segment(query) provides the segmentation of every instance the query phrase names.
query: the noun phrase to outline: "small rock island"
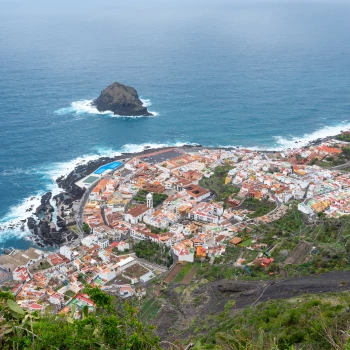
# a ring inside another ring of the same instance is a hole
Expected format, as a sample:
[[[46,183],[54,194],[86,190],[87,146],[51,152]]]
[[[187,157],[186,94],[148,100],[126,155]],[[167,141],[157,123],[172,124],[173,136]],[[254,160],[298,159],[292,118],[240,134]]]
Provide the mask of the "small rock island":
[[[99,112],[112,111],[115,115],[126,116],[152,116],[152,113],[150,113],[139,98],[137,91],[132,87],[115,82],[102,91],[99,97],[95,99],[93,104],[97,108]]]

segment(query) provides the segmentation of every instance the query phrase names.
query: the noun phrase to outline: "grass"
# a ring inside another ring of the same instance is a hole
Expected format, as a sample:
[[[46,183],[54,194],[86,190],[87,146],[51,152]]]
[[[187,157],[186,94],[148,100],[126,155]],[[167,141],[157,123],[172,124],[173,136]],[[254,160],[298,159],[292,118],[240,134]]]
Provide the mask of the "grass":
[[[225,184],[225,179],[227,175],[229,170],[233,169],[233,166],[220,166],[214,169],[214,174],[209,178],[203,178],[199,181],[199,185],[210,190],[216,194],[216,201],[220,202],[221,201],[226,202],[229,196],[233,194],[237,194],[239,192],[239,188],[230,184]]]
[[[143,321],[141,322],[145,322],[149,320],[155,316],[159,310],[161,306],[161,303],[157,300],[154,298],[150,298],[152,299],[148,299],[144,304],[139,314],[140,318]]]
[[[65,294],[69,297],[73,297],[75,294],[72,290],[68,290]]]
[[[39,264],[35,270],[45,270],[51,268],[51,265],[46,261],[42,263],[42,265]]]
[[[153,201],[154,207],[156,207],[161,204],[164,200],[168,198],[168,195],[164,194],[152,193],[153,197]],[[133,199],[135,201],[141,203],[146,203],[146,197],[149,192],[145,190],[140,190]]]
[[[250,238],[247,239],[241,242],[239,246],[246,247],[252,245],[252,239]]]
[[[177,283],[181,282],[183,278],[187,275],[194,265],[192,264],[186,264],[180,271],[175,278],[174,277],[173,283]]]
[[[230,307],[225,308],[224,312],[211,316],[201,318],[192,326],[200,330],[206,329],[205,333],[200,331],[197,337],[198,342],[194,348],[195,350],[212,349],[220,350],[229,349],[274,349],[278,350],[303,349],[322,349],[326,350],[337,349],[349,349],[349,340],[342,335],[343,329],[348,330],[350,316],[347,310],[350,299],[349,291],[344,293],[317,295],[308,295],[288,300],[278,300],[261,303],[255,307],[239,310],[232,316]],[[205,326],[209,320],[211,325],[208,330]],[[195,331],[191,328],[189,334]],[[331,334],[331,339],[326,336]],[[192,335],[191,341],[195,340]]]
[[[249,218],[255,218],[263,216],[267,214],[276,208],[276,204],[267,200],[261,200],[261,201],[254,198],[247,198],[244,202],[242,206],[243,207],[248,209],[249,210],[253,211],[253,213],[249,214],[248,215]]]

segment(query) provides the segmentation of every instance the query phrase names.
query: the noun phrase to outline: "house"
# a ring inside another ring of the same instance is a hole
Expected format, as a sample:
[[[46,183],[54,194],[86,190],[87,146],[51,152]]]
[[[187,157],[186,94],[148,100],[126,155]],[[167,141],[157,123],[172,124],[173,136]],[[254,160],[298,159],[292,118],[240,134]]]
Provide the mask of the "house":
[[[237,246],[239,244],[243,241],[242,238],[239,237],[236,237],[232,238],[229,242],[230,246]]]
[[[177,258],[179,262],[183,261],[188,262],[194,262],[194,249],[193,244],[190,240],[186,240],[176,244],[172,247],[172,250],[174,254]]]
[[[309,215],[313,214],[314,212],[309,206],[304,204],[305,203],[299,203],[298,206],[298,210],[303,213]]]
[[[51,266],[59,266],[64,265],[70,262],[71,261],[64,256],[60,254],[56,253],[55,253],[53,254],[52,254],[47,257],[47,261],[49,262]]]
[[[183,187],[185,188],[184,189],[188,194],[189,196],[193,198],[198,202],[199,202],[210,196],[210,191],[204,188],[197,185],[192,184],[188,186]]]
[[[119,296],[123,298],[127,298],[133,296],[134,294],[135,293],[133,288],[129,285],[121,285],[119,289]]]
[[[98,244],[101,249],[107,248],[109,245],[109,241],[108,239],[104,239],[102,240],[98,240],[97,244]]]
[[[188,214],[188,218],[192,220],[204,222],[214,223],[217,224],[221,222],[221,218],[220,217],[223,213],[223,208],[220,204],[214,203],[216,204],[212,203],[201,202],[196,205]]]
[[[81,243],[86,246],[89,247],[97,243],[98,239],[97,235],[93,234],[91,234],[85,237],[81,240]]]
[[[144,283],[148,282],[150,280],[154,277],[154,275],[152,271],[150,271],[140,277],[140,281]]]
[[[129,243],[125,242],[126,241],[122,241],[120,242],[112,242],[110,245],[111,249],[116,248],[118,249],[118,251],[124,252],[125,250],[129,250]]]
[[[89,196],[91,200],[97,200],[100,195],[105,191],[108,180],[106,179],[102,179],[95,187],[91,192]]]
[[[159,235],[157,234],[152,233],[152,231],[144,224],[138,224],[132,226],[130,232],[131,237],[141,240],[149,239],[153,241],[154,242],[159,242]]]
[[[72,259],[73,261],[73,254],[71,248],[67,246],[61,246],[60,249],[60,254],[64,256],[71,261]]]
[[[30,278],[29,272],[28,271],[26,267],[17,267],[13,272],[13,280],[18,281],[24,282],[29,280]]]
[[[5,254],[0,256],[0,265],[9,270],[12,271],[19,266],[23,266],[27,267],[34,264],[34,263],[43,259],[50,254],[46,251],[42,251],[38,249],[31,247],[25,251],[21,250],[16,250],[12,251],[9,255]]]
[[[115,270],[105,266],[106,267],[101,267],[100,273],[99,274],[100,278],[108,282],[116,277],[116,272]]]
[[[269,258],[261,257],[263,258],[258,258],[254,260],[254,264],[257,265],[259,265],[265,268],[267,268],[274,260],[273,258]]]
[[[49,302],[53,304],[63,306],[64,302],[64,298],[62,294],[56,292],[51,295],[50,294],[49,301]]]
[[[26,309],[32,312],[37,311],[41,313],[44,313],[46,306],[33,302],[29,302],[27,303],[22,303],[21,306],[24,309]]]
[[[207,254],[207,250],[206,248],[201,246],[197,246],[196,249],[196,257],[199,258],[205,258]]]

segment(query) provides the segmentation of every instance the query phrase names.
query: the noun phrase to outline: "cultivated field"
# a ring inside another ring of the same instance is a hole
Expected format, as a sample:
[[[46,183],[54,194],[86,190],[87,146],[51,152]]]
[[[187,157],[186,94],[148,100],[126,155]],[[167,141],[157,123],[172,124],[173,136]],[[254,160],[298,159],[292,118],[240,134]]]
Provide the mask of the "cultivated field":
[[[165,278],[163,281],[166,283],[171,283],[179,272],[182,270],[183,266],[179,264],[175,265]]]
[[[306,242],[300,242],[287,257],[284,263],[287,264],[300,264],[304,262],[307,256],[310,252],[312,248],[310,244]]]
[[[182,284],[188,285],[190,283],[194,276],[198,268],[199,267],[195,265],[195,266],[192,267],[192,268],[182,280],[181,283]]]

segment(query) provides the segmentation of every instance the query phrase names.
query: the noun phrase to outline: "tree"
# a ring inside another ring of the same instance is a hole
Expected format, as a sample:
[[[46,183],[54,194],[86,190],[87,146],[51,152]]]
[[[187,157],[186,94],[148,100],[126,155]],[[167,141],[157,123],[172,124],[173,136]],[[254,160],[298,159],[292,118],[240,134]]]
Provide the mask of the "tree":
[[[90,226],[85,222],[84,222],[82,226],[82,228],[85,234],[90,234],[91,230]]]
[[[159,339],[153,332],[153,327],[143,325],[136,316],[138,310],[126,302],[122,303],[113,297],[106,294],[99,289],[88,286],[84,290],[96,304],[96,309],[93,313],[86,308],[82,309],[82,318],[77,320],[73,318],[74,308],[70,316],[53,315],[49,314],[41,316],[29,313],[20,308],[13,300],[12,294],[0,292],[0,311],[5,320],[1,322],[0,348],[11,350],[19,349],[44,350],[66,349],[73,350],[117,349],[132,350],[142,350],[161,349]]]

